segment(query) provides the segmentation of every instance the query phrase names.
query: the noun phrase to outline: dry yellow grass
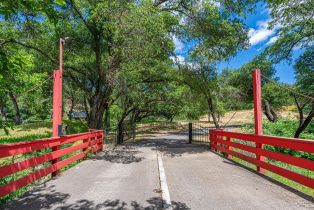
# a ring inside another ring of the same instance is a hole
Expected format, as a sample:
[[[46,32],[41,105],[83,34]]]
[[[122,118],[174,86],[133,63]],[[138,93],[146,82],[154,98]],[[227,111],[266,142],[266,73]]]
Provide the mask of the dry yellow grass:
[[[23,137],[27,135],[35,135],[46,134],[51,133],[51,128],[41,127],[43,128],[41,128],[26,130],[22,128],[18,128],[10,129],[9,131],[9,135],[7,135],[3,132],[0,133],[0,138],[4,137],[7,138],[13,137],[16,138]]]

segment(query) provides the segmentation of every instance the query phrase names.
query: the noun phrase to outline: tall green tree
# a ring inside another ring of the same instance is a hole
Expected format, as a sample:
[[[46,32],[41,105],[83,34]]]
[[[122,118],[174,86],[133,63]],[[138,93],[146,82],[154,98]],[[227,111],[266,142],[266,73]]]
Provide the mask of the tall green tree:
[[[231,104],[228,106],[234,106],[235,103],[240,105],[235,109],[247,108],[251,108],[253,99],[252,72],[255,69],[260,69],[263,76],[264,76],[275,81],[278,79],[274,76],[276,71],[271,62],[263,56],[258,56],[250,62],[244,65],[238,69],[234,70],[225,69],[221,75],[222,83],[222,87],[225,93],[229,97],[224,97],[223,100],[226,104]],[[287,105],[287,96],[289,99],[289,94],[276,85],[270,82],[262,76],[263,92],[263,109],[264,113],[271,122],[275,122],[278,118],[276,111],[285,105]]]
[[[20,107],[18,101],[18,97],[23,94],[30,89],[40,82],[46,75],[45,73],[36,73],[32,72],[33,68],[33,57],[27,54],[24,49],[17,48],[13,49],[11,48],[10,50],[6,49],[0,49],[0,90],[2,93],[2,95],[7,95],[10,99],[12,103],[14,109],[15,115],[15,124],[20,124],[22,119],[21,118],[21,114]]]
[[[313,48],[307,48],[305,52],[297,61],[295,65],[296,75],[297,83],[296,81],[297,91],[303,95],[301,95],[294,93],[295,102],[299,113],[299,125],[295,133],[294,138],[298,138],[303,131],[313,122],[314,114],[314,52]]]
[[[270,10],[271,21],[269,27],[276,30],[276,37],[277,39],[274,44],[268,47],[265,51],[271,58],[273,62],[279,62],[286,59],[291,59],[291,57],[295,48],[305,48],[309,46],[313,46],[314,36],[313,28],[314,24],[313,14],[314,10],[314,2],[311,0],[298,1],[276,0],[268,0],[268,6]]]
[[[245,48],[248,44],[247,37],[247,30],[241,21],[234,18],[232,12],[241,13],[246,6],[251,6],[254,1],[241,0],[231,1],[219,1],[220,5],[215,4],[211,1],[175,0],[157,1],[144,0],[140,1],[125,0],[113,1],[109,0],[99,1],[73,0],[59,1],[42,1],[40,7],[34,6],[40,1],[34,1],[29,4],[22,1],[16,1],[16,4],[1,4],[2,8],[13,8],[7,15],[9,19],[14,20],[15,25],[19,32],[16,36],[6,37],[2,43],[8,47],[20,46],[25,48],[30,52],[36,54],[38,64],[43,68],[51,70],[58,67],[58,41],[60,37],[69,37],[65,47],[65,53],[64,78],[74,84],[82,93],[83,103],[88,115],[88,123],[90,128],[102,128],[104,114],[119,95],[114,94],[117,87],[119,75],[123,73],[127,66],[132,64],[133,68],[139,68],[155,61],[155,58],[161,55],[165,55],[169,58],[174,50],[171,37],[175,35],[187,40],[193,40],[197,43],[191,52],[195,59],[204,59],[214,62],[234,54],[237,50]],[[145,76],[145,70],[140,73]]]
[[[219,128],[219,123],[218,116],[219,112],[217,104],[218,104],[218,96],[219,92],[218,77],[217,72],[213,66],[206,64],[199,65],[197,64],[193,65],[189,65],[181,66],[180,69],[182,77],[182,82],[187,85],[191,89],[192,93],[203,97],[206,102],[208,109],[208,114],[212,116],[215,127]]]

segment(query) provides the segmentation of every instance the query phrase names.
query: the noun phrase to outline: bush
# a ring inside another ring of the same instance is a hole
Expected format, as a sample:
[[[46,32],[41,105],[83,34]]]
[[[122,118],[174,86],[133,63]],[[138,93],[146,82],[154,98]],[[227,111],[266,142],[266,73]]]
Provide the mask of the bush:
[[[263,131],[265,135],[267,135],[285,137],[293,138],[296,129],[297,129],[298,125],[298,121],[290,118],[280,118],[277,122],[273,123],[268,121],[264,121],[263,124]],[[272,151],[278,152],[291,155],[293,156],[314,160],[314,154],[309,153],[305,152],[288,149],[266,145],[265,144],[265,149]],[[309,139],[314,140],[314,125],[313,123],[301,134],[300,138],[305,139]],[[254,125],[250,124],[243,127],[243,129],[247,132],[253,133]]]

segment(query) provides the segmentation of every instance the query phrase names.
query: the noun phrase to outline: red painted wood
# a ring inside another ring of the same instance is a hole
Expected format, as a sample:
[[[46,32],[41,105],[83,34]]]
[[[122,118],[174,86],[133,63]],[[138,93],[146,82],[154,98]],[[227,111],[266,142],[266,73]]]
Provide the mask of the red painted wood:
[[[64,138],[61,142],[61,144],[65,144],[72,143],[77,141],[82,140],[86,138],[89,138],[90,134],[84,134],[80,136],[73,136]]]
[[[54,152],[58,152],[60,149],[61,148],[59,144],[58,146],[52,147],[52,151]],[[61,160],[60,157],[55,157],[57,158],[52,159],[52,164],[56,164],[57,163]],[[52,177],[54,177],[58,175],[59,174],[59,170],[57,170],[52,173]]]
[[[12,145],[14,146],[7,145],[4,147],[0,147],[0,158],[1,158],[14,155],[22,154],[31,152],[48,148],[59,145],[60,144],[60,140],[56,139],[52,140],[50,140],[41,142],[27,143],[25,145],[19,144],[21,145]]]
[[[262,148],[257,148],[239,143],[223,140],[222,141],[223,137],[231,138],[235,138],[241,140],[258,143],[265,144],[307,152],[314,153],[314,141],[297,139],[293,139],[277,137],[269,136],[236,133],[234,132],[220,131],[217,130],[209,132],[211,136],[217,136],[211,139],[214,150],[218,150],[237,157],[241,159],[263,168],[277,174],[314,189],[314,179],[305,176],[297,173],[265,162],[248,156],[231,150],[226,148],[226,146],[235,148],[262,156],[268,157],[268,158],[287,163],[296,166],[304,168],[309,170],[314,171],[314,161],[309,160],[296,157],[266,150]]]
[[[86,133],[70,135],[57,138],[42,139],[24,142],[19,143],[5,144],[0,145],[0,158],[15,155],[31,152],[47,148],[51,148],[58,145],[63,144],[71,143],[79,140],[83,140],[83,139],[93,135],[97,135],[104,131],[96,131],[98,132],[93,131],[91,135],[91,133]]]
[[[226,141],[230,143],[233,143],[231,141],[233,140],[229,137],[227,137]],[[232,150],[232,148],[229,144],[227,148],[228,150]],[[232,157],[232,155],[228,154],[227,158],[228,157],[230,160]]]
[[[58,125],[61,125],[62,109],[62,84],[61,82],[62,78],[61,74],[62,74],[60,70],[56,70],[54,71],[53,84],[53,121],[52,136],[54,137],[58,137]]]
[[[62,149],[57,149],[56,151],[37,157],[35,157],[16,163],[0,167],[0,178],[2,178],[9,175],[46,162],[57,159],[67,154],[69,154],[79,150],[84,150],[87,148],[91,148],[88,151],[96,152],[102,150],[103,140],[103,131],[99,130],[97,131],[91,131],[87,133],[77,134],[55,138],[37,140],[26,142],[10,144],[0,145],[0,158],[9,156],[31,152],[47,148],[58,147],[63,144],[75,142],[79,140],[88,139],[88,141],[83,143]],[[55,172],[73,162],[80,159],[85,157],[87,153],[83,152],[61,161],[56,161],[53,165],[46,167],[48,168],[41,169],[17,180],[7,184],[0,187],[0,197],[4,196],[28,184],[33,182],[38,179],[42,177]]]
[[[71,163],[84,157],[85,156],[84,152],[79,154],[71,157],[67,159],[61,161],[53,165],[46,167],[48,168],[41,169],[26,176],[10,183],[2,186],[0,188],[0,197],[2,197],[21,188],[22,187],[39,179],[49,174],[70,164]]]
[[[261,155],[272,159],[290,164],[296,166],[306,169],[314,171],[314,161],[309,160],[292,156],[275,152],[270,151],[241,144],[233,142],[224,141],[220,140],[214,140],[218,143],[223,144],[246,151],[259,155]]]
[[[262,100],[261,81],[261,74],[259,69],[255,69],[257,70],[252,71],[253,87],[254,108],[254,116],[255,134],[258,135],[263,135],[262,120]],[[256,155],[256,159],[261,160],[259,161],[264,161],[264,157],[259,155]],[[256,148],[262,148],[265,146],[264,145],[260,143],[256,143]],[[263,169],[258,166],[257,167],[257,171],[261,172],[259,173],[264,173]]]
[[[253,164],[257,166],[259,166],[265,169],[277,174],[289,179],[290,179],[303,185],[314,189],[314,179],[304,176],[295,172],[290,171],[268,163],[255,159],[234,151],[230,151],[221,146],[215,145],[216,149],[226,153],[237,157]]]
[[[0,178],[2,178],[6,176],[26,169],[32,167],[39,165],[52,160],[63,156],[70,153],[74,152],[78,150],[83,149],[88,147],[87,143],[83,144],[82,144],[70,147],[54,152],[50,153],[40,156],[31,158],[23,161],[8,165],[0,167]]]
[[[302,151],[305,152],[314,153],[314,141],[310,140],[295,139],[289,138],[278,137],[262,135],[249,134],[245,134],[233,132],[225,131],[218,131],[215,130],[211,131],[213,134],[218,135],[228,136],[228,137],[242,140],[259,143],[275,146],[285,148]]]

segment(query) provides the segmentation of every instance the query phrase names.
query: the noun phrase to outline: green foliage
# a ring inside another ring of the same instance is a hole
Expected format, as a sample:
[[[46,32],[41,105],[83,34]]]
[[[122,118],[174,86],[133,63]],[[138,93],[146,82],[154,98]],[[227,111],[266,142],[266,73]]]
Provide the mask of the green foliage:
[[[67,135],[71,134],[75,134],[80,133],[87,132],[88,130],[87,122],[76,120],[63,120],[63,125],[67,125],[68,126]]]
[[[307,48],[303,55],[300,56],[297,61],[295,65],[296,75],[297,82],[296,83],[298,90],[299,91],[303,92],[305,94],[313,94],[314,92],[314,48],[309,48],[311,47]]]
[[[284,87],[290,88],[289,86],[280,84],[275,84],[271,82],[264,84],[262,88],[262,97],[263,99],[268,101],[271,104],[273,108],[277,109],[281,109],[283,107],[293,104],[293,99],[289,91],[287,91]]]
[[[274,123],[266,121],[263,122],[263,131],[265,135],[278,136],[284,137],[293,138],[295,131],[298,126],[298,122],[295,120],[291,118],[280,118],[279,120]],[[314,155],[310,153],[292,150],[290,149],[285,149],[268,145],[265,145],[265,148],[271,151],[274,151],[283,153],[312,160],[314,160]],[[310,124],[312,125],[308,126],[307,130],[301,134],[300,138],[314,140],[314,124]],[[253,132],[254,126],[255,125],[247,125],[243,127],[243,129],[248,132]]]
[[[212,4],[212,2],[202,1],[200,8],[198,4],[192,5],[192,10],[196,12],[191,16],[186,16],[185,32],[184,34],[188,40],[197,40],[197,44],[192,51],[191,57],[200,59],[211,62],[222,60],[226,59],[233,55],[239,50],[247,48],[249,45],[247,33],[248,32],[243,23],[236,19],[230,19],[228,15],[224,14],[221,10],[221,8],[216,5]]]
[[[270,14],[272,18],[270,25],[270,27],[277,30],[278,38],[274,44],[268,47],[264,52],[269,55],[274,62],[279,62],[285,59],[291,59],[293,48],[297,47],[300,48],[305,48],[309,46],[313,46],[313,26],[314,22],[313,17],[309,14],[313,13],[314,4],[312,0],[298,1],[271,0],[270,0],[268,0],[268,5],[270,9],[271,13]]]
[[[257,56],[250,62],[235,70],[229,69],[224,69],[220,76],[221,86],[223,93],[222,99],[225,105],[226,109],[247,109],[252,108],[253,96],[252,75],[252,71],[259,68],[264,76],[277,80],[274,77],[276,71],[271,62],[262,56]],[[274,85],[266,84],[268,81],[262,78],[262,82],[266,91],[265,96],[272,100],[275,95],[271,96],[271,94],[277,94],[272,92],[274,88],[279,89]]]
[[[5,19],[13,18],[20,15],[21,17],[21,13],[26,15],[29,16],[35,16],[39,13],[42,13],[46,15],[53,20],[55,20],[55,7],[59,6],[64,5],[66,1],[64,0],[16,0],[14,1],[1,1],[0,4],[0,15],[4,15]]]
[[[293,138],[294,132],[298,125],[298,121],[292,118],[281,118],[275,123],[273,123],[266,121],[263,122],[263,126],[264,134],[267,135],[279,136]],[[314,124],[311,124],[307,129],[300,137],[300,138],[307,139],[314,139]],[[244,130],[251,132],[253,131],[254,126],[252,125],[248,125],[244,127]]]

